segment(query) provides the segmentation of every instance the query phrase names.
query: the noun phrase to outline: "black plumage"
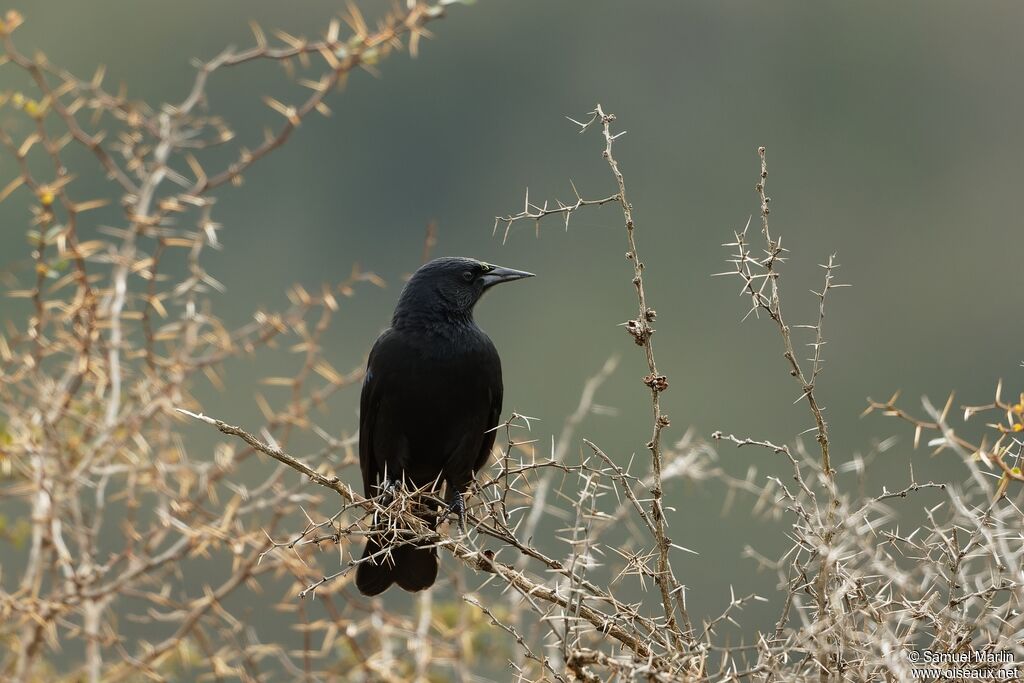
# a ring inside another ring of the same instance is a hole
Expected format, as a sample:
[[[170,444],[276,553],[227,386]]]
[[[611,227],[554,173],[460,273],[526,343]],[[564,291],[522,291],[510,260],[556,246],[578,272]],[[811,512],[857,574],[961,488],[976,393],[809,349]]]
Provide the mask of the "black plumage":
[[[383,332],[370,351],[360,404],[360,462],[365,496],[378,496],[390,486],[400,485],[409,489],[442,487],[450,508],[462,516],[462,494],[490,456],[502,406],[503,389],[500,358],[490,338],[474,323],[473,308],[485,291],[496,284],[532,276],[525,272],[491,265],[468,258],[443,257],[423,265],[406,284],[397,303],[390,328]],[[364,595],[377,595],[394,583],[408,591],[423,590],[435,582],[438,566],[435,548],[398,543],[382,553],[381,538],[370,536],[362,556],[369,559],[357,565],[356,585]]]

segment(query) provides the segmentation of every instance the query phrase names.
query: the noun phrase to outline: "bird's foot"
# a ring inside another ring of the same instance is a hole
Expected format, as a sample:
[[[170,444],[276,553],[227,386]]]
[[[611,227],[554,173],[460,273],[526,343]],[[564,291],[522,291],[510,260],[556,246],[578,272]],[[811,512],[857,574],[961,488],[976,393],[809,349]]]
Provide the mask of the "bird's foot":
[[[395,495],[398,489],[398,482],[390,479],[386,479],[379,485],[380,497],[378,503],[379,507],[388,507],[395,499]],[[378,513],[375,509],[373,517],[373,521],[374,525],[379,524]]]
[[[385,479],[381,484],[379,488],[381,495],[380,504],[385,507],[389,505],[394,501],[396,493],[398,489],[398,482],[390,479]]]
[[[465,533],[465,503],[464,498],[461,492],[455,491],[454,495],[444,511],[440,519],[441,522],[446,521],[450,515],[454,513],[457,518],[459,528],[461,532]]]

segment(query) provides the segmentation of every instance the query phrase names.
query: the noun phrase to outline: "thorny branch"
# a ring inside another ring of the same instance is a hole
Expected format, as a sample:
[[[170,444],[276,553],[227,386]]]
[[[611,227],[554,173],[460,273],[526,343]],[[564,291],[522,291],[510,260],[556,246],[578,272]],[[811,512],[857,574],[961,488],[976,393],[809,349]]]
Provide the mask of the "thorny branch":
[[[495,232],[500,221],[506,223],[505,239],[513,223],[526,219],[534,220],[539,231],[539,223],[545,216],[562,213],[567,230],[571,215],[583,207],[616,201],[622,209],[628,247],[626,257],[634,267],[632,281],[637,298],[638,316],[624,324],[637,345],[643,348],[648,370],[643,382],[650,389],[653,424],[651,437],[646,446],[651,455],[653,482],[651,488],[650,517],[652,521],[657,559],[655,581],[659,588],[667,628],[679,649],[694,642],[694,631],[685,607],[685,589],[674,576],[669,557],[672,544],[668,537],[663,502],[663,457],[661,439],[662,432],[669,424],[669,417],[662,412],[660,394],[669,387],[667,377],[658,371],[652,339],[655,330],[651,324],[656,318],[656,311],[649,306],[643,280],[644,266],[637,249],[632,205],[628,202],[624,176],[613,153],[613,142],[626,132],[613,133],[611,127],[616,117],[605,112],[599,103],[585,123],[571,119],[583,133],[595,124],[600,128],[605,144],[602,156],[609,164],[618,192],[602,200],[584,200],[573,184],[576,203],[568,204],[558,201],[558,209],[548,209],[547,203],[539,207],[530,204],[528,193],[524,209],[518,214],[496,218]]]
[[[762,232],[766,244],[760,257],[753,257],[747,237],[749,221],[742,231],[735,232],[735,241],[723,246],[735,248],[735,255],[728,261],[734,265],[734,270],[716,275],[738,275],[743,282],[743,292],[750,296],[752,305],[747,315],[764,311],[775,322],[783,342],[784,356],[790,367],[790,374],[799,382],[802,392],[797,401],[806,400],[814,419],[824,474],[831,481],[833,473],[827,424],[815,392],[815,384],[823,365],[822,349],[825,343],[823,332],[826,297],[832,289],[850,285],[834,283],[834,271],[838,268],[834,253],[821,267],[825,272],[824,283],[820,292],[812,292],[818,299],[818,313],[816,324],[795,326],[814,330],[815,340],[808,344],[813,350],[810,373],[805,371],[795,350],[790,327],[783,317],[778,265],[786,260],[781,237],[772,237],[769,226],[770,198],[765,193],[768,172],[765,147],[758,148],[761,168],[756,190],[760,199]]]
[[[496,217],[492,235],[496,235],[500,223],[505,225],[502,240],[503,244],[507,242],[512,224],[522,220],[533,220],[535,224],[535,230],[539,235],[540,223],[545,217],[553,215],[562,215],[565,227],[567,231],[572,215],[583,207],[592,206],[601,206],[608,203],[620,201],[620,193],[600,199],[591,200],[585,199],[580,195],[574,183],[570,179],[570,184],[575,195],[575,202],[568,204],[556,199],[557,208],[550,208],[547,200],[541,205],[531,204],[528,189],[524,201],[524,208],[519,213]]]
[[[391,543],[432,543],[448,552],[471,568],[495,574],[520,593],[567,608],[571,603],[555,591],[532,580],[524,573],[511,566],[496,562],[493,552],[479,550],[468,540],[464,542],[428,528],[420,517],[404,507],[409,506],[420,492],[414,491],[405,496],[396,496],[397,502],[377,511],[391,517],[390,532],[371,532],[376,533],[391,533]],[[617,624],[620,614],[628,614],[631,610],[594,585],[579,580],[575,571],[531,548],[524,549],[543,561],[547,567],[574,579],[574,583],[588,587],[593,596],[604,600],[618,608],[615,613],[604,613],[588,606],[578,606],[580,617],[633,650],[636,656],[643,658],[651,657],[653,653],[648,644]],[[275,447],[261,441],[247,431],[207,416],[182,410],[184,414],[216,427],[221,432],[238,437],[255,449],[296,470],[315,483],[336,492],[348,503],[353,503],[367,511],[373,509],[373,502],[356,494],[337,478],[319,474],[299,460]],[[481,517],[471,513],[466,516],[480,534],[504,541],[516,543],[501,529],[496,518],[491,526],[489,516]],[[345,574],[360,561],[352,560],[340,571],[310,584],[301,594],[310,594],[324,584]],[[355,527],[349,527],[342,535],[356,534]]]

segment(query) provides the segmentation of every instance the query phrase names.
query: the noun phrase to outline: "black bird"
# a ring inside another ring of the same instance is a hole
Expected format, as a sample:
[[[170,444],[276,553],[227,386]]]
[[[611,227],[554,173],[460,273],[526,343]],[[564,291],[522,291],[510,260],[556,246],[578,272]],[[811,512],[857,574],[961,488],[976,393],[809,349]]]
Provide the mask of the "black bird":
[[[489,458],[502,406],[503,389],[500,358],[490,338],[473,322],[473,307],[485,292],[496,284],[533,276],[528,272],[496,266],[467,258],[447,257],[434,259],[417,270],[401,292],[390,327],[380,335],[370,353],[360,401],[360,464],[366,497],[389,493],[396,485],[434,490],[444,484],[448,510],[459,514],[460,522],[464,511],[462,493]],[[364,549],[363,558],[371,558],[357,565],[356,585],[363,595],[377,595],[395,583],[408,592],[429,588],[437,578],[438,562],[435,548],[407,544],[393,546],[388,553],[382,552],[381,539],[371,535]]]

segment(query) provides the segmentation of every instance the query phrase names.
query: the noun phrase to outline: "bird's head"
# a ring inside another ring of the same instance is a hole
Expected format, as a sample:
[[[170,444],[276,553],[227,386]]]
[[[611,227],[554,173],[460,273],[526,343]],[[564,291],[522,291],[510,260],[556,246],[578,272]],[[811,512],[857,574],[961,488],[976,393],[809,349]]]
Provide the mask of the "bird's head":
[[[474,259],[461,257],[441,257],[424,264],[412,276],[404,288],[395,311],[395,323],[402,318],[413,319],[435,316],[449,318],[469,317],[476,303],[488,289],[497,284],[534,276],[532,273],[494,265]]]

